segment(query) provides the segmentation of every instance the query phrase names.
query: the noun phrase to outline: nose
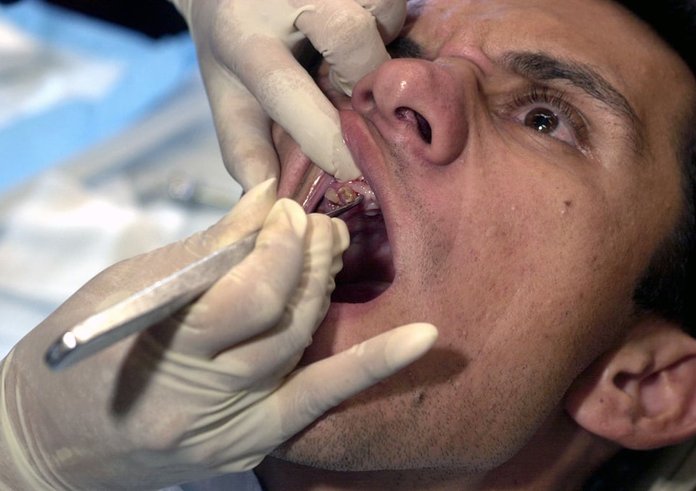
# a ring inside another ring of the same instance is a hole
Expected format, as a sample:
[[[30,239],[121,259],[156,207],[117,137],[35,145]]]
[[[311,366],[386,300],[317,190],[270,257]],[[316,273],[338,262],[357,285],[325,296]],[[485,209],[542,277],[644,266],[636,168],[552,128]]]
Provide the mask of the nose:
[[[467,85],[475,81],[472,70],[452,64],[415,59],[393,59],[383,64],[375,71],[360,80],[354,89],[352,99],[353,108],[372,123],[387,142],[393,144],[428,163],[436,165],[447,165],[464,151],[469,131],[468,114],[472,111],[467,102]]]

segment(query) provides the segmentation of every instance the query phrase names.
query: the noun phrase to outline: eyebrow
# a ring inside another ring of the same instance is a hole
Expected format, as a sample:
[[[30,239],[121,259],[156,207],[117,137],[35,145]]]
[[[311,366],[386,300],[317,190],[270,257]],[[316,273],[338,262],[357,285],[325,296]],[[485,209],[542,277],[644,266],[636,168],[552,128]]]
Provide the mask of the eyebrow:
[[[410,38],[403,36],[399,36],[386,46],[390,55],[394,58],[414,58],[423,59],[425,58],[424,51],[420,44]]]
[[[598,72],[588,65],[574,61],[563,61],[545,53],[533,52],[507,52],[501,58],[504,68],[533,81],[563,80],[580,89],[588,95],[603,104],[612,112],[624,121],[628,128],[629,138],[633,144],[635,150],[638,151],[644,141],[643,124],[626,98],[602,76]]]

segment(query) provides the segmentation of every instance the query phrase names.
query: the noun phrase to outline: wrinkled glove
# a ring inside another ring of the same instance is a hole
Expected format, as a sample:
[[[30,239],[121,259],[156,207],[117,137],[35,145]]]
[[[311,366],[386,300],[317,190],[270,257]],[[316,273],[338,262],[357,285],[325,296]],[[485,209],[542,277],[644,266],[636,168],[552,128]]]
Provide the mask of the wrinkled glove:
[[[331,66],[330,77],[336,86],[348,94],[357,81],[389,58],[384,45],[399,33],[406,16],[406,0],[171,0],[187,20],[198,51],[199,62],[212,110],[224,160],[229,171],[246,189],[268,178],[278,176],[278,162],[271,140],[269,117],[281,125],[298,143],[305,154],[322,169],[342,180],[357,178],[359,173],[342,139],[337,112],[296,59],[307,47],[307,39]]]
[[[14,347],[0,368],[0,488],[17,490],[62,489],[150,489],[255,467],[272,449],[310,423],[324,411],[417,358],[433,343],[437,332],[429,325],[405,326],[383,334],[355,348],[294,371],[295,366],[325,313],[348,238],[343,222],[320,215],[306,215],[296,203],[285,199],[275,203],[275,183],[271,180],[251,190],[226,218],[208,230],[188,239],[117,264],[100,273]],[[261,227],[254,251],[190,306],[139,335],[124,340],[66,370],[52,373],[42,362],[45,350],[60,333],[93,313],[189,263]]]

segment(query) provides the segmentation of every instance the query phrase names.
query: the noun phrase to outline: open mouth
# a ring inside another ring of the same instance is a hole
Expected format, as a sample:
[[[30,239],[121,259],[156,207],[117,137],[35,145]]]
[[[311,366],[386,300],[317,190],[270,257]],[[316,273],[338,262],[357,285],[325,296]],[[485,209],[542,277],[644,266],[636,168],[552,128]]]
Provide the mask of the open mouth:
[[[361,203],[340,215],[347,225],[351,238],[351,244],[343,256],[343,268],[336,278],[336,287],[332,295],[332,302],[349,303],[364,303],[373,300],[386,291],[393,282],[395,274],[391,248],[381,208],[368,182],[362,177],[355,180],[342,182],[321,171],[313,181],[302,204],[307,211],[327,213],[355,200],[359,196],[363,197]]]

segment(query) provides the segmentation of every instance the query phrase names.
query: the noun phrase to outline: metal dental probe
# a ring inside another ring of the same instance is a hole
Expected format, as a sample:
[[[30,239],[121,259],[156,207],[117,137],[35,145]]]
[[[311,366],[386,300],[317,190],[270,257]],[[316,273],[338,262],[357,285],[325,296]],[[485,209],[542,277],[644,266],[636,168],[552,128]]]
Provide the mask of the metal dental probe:
[[[207,290],[227,272],[247,256],[253,249],[259,232],[256,231],[237,241],[200,259],[165,277],[109,307],[89,317],[61,335],[48,349],[45,354],[45,362],[51,369],[58,370],[72,365],[114,344],[129,335],[141,332],[184,307]],[[361,194],[355,200],[327,213],[331,217],[338,216],[359,204],[363,198]]]

